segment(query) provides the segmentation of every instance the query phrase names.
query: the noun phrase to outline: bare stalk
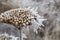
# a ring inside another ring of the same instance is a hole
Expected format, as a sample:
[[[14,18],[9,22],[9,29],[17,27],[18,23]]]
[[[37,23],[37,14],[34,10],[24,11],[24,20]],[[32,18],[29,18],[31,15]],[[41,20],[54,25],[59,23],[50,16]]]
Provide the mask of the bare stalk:
[[[21,38],[21,27],[19,31],[20,31],[20,40],[21,40],[22,36]]]
[[[21,38],[21,28],[17,28],[17,29],[19,33],[19,40],[21,40],[22,36]]]

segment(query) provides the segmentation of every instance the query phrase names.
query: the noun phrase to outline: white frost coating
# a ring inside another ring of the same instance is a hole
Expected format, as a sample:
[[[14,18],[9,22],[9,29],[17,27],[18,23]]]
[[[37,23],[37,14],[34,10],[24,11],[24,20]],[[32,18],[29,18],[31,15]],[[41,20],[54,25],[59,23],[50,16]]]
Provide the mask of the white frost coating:
[[[19,37],[16,37],[12,35],[8,35],[7,33],[3,33],[5,34],[0,34],[0,40],[1,40],[5,38],[5,40],[18,40]],[[12,39],[9,39],[10,38]]]
[[[41,25],[44,26],[42,22],[46,20],[47,19],[38,19],[38,22],[34,20],[33,19],[32,24],[34,31],[34,33],[35,31],[37,35],[38,32],[37,30],[38,28],[41,29],[40,25],[41,27]]]
[[[37,20],[32,19],[32,23],[34,31],[34,32],[38,33],[37,30],[38,28],[42,29],[40,27],[41,25],[44,26],[42,23],[42,22],[47,19],[42,19],[44,18],[40,16],[36,11],[37,10],[34,11],[33,9],[35,8],[31,9],[32,13],[32,14],[37,16]],[[32,16],[31,18],[33,18]]]
[[[36,11],[32,10],[33,13],[31,13],[37,16],[37,20],[32,19],[32,23],[34,31],[34,32],[38,33],[37,30],[38,28],[42,29],[40,27],[41,25],[44,26],[42,22],[46,20],[47,19],[43,19],[43,17],[39,15]],[[33,17],[32,16],[32,18],[33,18]]]
[[[27,38],[26,33],[25,35],[22,31],[21,36],[21,40],[24,40],[24,38]]]

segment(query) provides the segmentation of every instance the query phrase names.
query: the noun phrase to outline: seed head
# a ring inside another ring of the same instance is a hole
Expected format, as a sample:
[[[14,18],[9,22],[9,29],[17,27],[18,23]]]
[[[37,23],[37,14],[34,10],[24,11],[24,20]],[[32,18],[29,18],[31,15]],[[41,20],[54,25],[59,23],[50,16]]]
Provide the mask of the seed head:
[[[3,22],[15,25],[16,26],[23,27],[21,26],[30,25],[33,23],[31,23],[31,19],[36,19],[35,18],[36,15],[32,15],[32,13],[29,9],[25,10],[27,9],[21,9],[19,8],[17,9],[10,10],[0,14],[0,21]],[[32,17],[33,18],[31,18],[31,17]]]
[[[29,8],[19,8],[10,10],[0,14],[0,21],[3,22],[7,23],[12,24],[15,26],[17,26],[17,28],[21,28],[21,27],[29,25],[33,25],[35,22],[37,26],[38,24],[39,26],[43,25],[42,22],[43,21],[46,19],[42,19],[42,17],[37,13],[39,12],[36,12],[37,7],[36,9],[28,7]],[[42,21],[41,22],[41,20],[42,20]],[[34,26],[35,26],[36,25],[34,25]]]

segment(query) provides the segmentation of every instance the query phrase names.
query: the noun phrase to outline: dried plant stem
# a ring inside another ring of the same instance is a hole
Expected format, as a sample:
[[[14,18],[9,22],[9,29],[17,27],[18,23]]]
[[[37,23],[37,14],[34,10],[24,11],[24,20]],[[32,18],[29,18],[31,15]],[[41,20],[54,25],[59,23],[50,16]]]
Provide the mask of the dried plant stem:
[[[21,40],[22,36],[21,38],[21,28],[17,28],[19,35],[19,40]]]
[[[21,27],[20,29],[20,40],[21,40]]]

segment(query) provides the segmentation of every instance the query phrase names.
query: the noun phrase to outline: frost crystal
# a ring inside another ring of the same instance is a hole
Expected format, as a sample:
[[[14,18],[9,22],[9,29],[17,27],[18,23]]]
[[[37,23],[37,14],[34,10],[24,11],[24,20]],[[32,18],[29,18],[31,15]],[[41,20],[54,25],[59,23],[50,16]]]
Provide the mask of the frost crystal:
[[[21,40],[24,40],[24,38],[27,38],[26,33],[25,35],[22,31],[21,36],[22,36]]]
[[[16,37],[12,35],[9,35],[6,33],[2,34],[0,34],[0,40],[18,40],[19,37]]]

